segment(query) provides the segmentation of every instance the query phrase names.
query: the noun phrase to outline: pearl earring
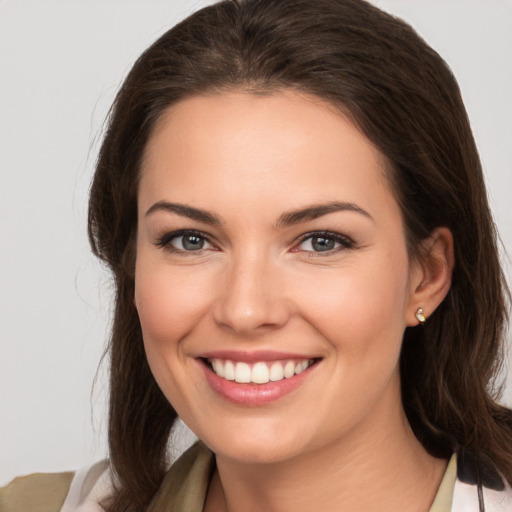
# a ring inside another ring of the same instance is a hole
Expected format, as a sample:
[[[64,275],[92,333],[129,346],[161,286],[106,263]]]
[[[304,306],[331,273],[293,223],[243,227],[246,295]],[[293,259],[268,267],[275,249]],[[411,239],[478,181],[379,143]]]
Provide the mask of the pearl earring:
[[[423,308],[419,307],[421,308],[418,308],[415,314],[415,316],[418,321],[420,325],[424,325],[426,321],[426,316],[425,316]]]

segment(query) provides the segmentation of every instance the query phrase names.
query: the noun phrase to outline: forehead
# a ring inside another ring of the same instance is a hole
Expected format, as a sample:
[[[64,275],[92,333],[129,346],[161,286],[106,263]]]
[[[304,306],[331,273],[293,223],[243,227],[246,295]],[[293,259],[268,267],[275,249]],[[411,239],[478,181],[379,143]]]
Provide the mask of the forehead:
[[[217,206],[229,196],[232,201],[243,198],[245,203],[256,205],[264,197],[280,197],[289,203],[318,202],[345,199],[371,201],[368,193],[374,192],[391,194],[387,177],[386,160],[378,150],[338,109],[316,97],[288,90],[260,96],[244,92],[229,92],[213,95],[190,97],[169,108],[162,116],[148,141],[143,162],[140,189],[140,200],[145,203],[162,199],[161,194],[184,195],[187,200]]]

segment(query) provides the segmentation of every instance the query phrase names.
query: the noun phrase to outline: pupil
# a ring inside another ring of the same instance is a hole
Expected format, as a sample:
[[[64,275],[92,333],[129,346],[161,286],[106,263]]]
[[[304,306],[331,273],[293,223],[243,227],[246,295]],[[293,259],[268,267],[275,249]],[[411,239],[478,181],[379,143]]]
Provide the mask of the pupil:
[[[332,238],[322,237],[315,237],[312,242],[312,244],[313,248],[317,251],[325,251],[332,250],[334,247],[335,242]]]
[[[195,235],[189,235],[183,237],[183,247],[187,250],[199,250],[203,248],[204,244],[204,239]]]

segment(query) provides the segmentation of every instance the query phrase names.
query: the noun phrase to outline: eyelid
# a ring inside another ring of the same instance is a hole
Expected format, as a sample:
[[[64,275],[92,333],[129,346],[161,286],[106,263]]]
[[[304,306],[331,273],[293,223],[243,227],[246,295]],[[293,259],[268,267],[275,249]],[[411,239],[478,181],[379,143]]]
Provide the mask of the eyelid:
[[[180,229],[174,231],[166,232],[158,236],[156,240],[153,244],[158,247],[175,253],[196,254],[200,254],[206,250],[216,249],[215,244],[211,241],[211,237],[207,234],[201,231],[194,229]],[[354,241],[349,237],[336,232],[328,231],[313,231],[302,234],[296,240],[291,250],[293,252],[302,252],[322,256],[331,255],[345,249],[349,249],[354,247]],[[171,241],[187,235],[193,235],[204,239],[211,247],[200,249],[193,251],[182,250],[171,245]],[[332,239],[340,246],[334,249],[323,251],[305,250],[298,247],[307,240],[315,237],[323,237]]]
[[[323,256],[331,255],[345,249],[353,248],[355,244],[353,240],[349,237],[336,232],[326,231],[313,231],[300,235],[292,248],[292,252],[305,252],[311,254]],[[308,251],[299,249],[299,246],[307,240],[315,237],[323,237],[333,239],[335,242],[340,244],[340,247],[331,250],[323,251]]]
[[[213,247],[215,247],[207,234],[198,230],[192,229],[181,229],[173,231],[166,232],[158,236],[156,240],[153,244],[158,247],[164,249],[177,253],[196,254],[201,254],[205,250],[209,250],[212,248],[201,249],[194,251],[185,251],[172,246],[171,243],[174,239],[188,235],[193,235],[204,239],[207,243]]]

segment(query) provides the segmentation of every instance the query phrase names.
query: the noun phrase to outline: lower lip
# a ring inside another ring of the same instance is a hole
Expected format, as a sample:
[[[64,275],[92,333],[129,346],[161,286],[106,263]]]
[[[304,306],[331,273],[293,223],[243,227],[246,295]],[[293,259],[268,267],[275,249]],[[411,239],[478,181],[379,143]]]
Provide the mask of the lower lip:
[[[216,374],[201,361],[200,362],[207,380],[211,388],[219,395],[226,400],[239,405],[252,406],[259,406],[268,404],[278,400],[287,395],[299,387],[309,376],[312,369],[316,364],[312,365],[302,372],[292,377],[273,382],[272,381],[265,384],[258,384],[250,383],[244,384],[224,379]]]

